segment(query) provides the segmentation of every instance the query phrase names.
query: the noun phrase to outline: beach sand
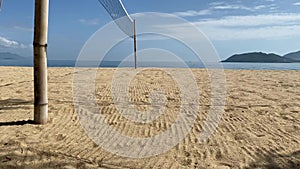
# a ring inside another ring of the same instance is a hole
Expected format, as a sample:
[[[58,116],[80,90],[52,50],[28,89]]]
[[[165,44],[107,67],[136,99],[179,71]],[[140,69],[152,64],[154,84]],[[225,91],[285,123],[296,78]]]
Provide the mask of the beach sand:
[[[206,142],[199,142],[199,138],[207,112],[210,108],[210,81],[207,72],[203,69],[192,69],[200,92],[200,107],[197,119],[189,134],[173,148],[166,152],[152,157],[136,159],[118,156],[100,147],[90,139],[81,125],[78,115],[73,106],[72,83],[74,68],[49,68],[49,123],[45,125],[32,125],[33,113],[33,68],[13,67],[0,67],[0,168],[120,168],[219,168],[223,169],[236,168],[300,168],[300,71],[289,71],[225,70],[227,94],[224,113],[216,131]],[[134,123],[120,115],[114,105],[111,95],[111,83],[115,69],[109,68],[98,69],[96,80],[96,96],[98,105],[108,124],[124,134],[133,137],[152,137],[170,127],[177,117],[180,102],[178,84],[161,69],[144,69],[131,82],[129,97],[135,108],[141,111],[147,110],[151,104],[149,98],[151,91],[158,88],[166,93],[166,113],[151,123],[143,125]]]

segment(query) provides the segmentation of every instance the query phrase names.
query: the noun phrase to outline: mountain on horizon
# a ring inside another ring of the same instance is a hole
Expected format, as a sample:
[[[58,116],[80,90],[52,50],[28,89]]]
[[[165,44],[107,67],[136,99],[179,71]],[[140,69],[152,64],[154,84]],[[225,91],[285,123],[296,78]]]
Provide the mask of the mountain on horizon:
[[[0,52],[0,60],[22,60],[26,58],[21,56],[20,55],[8,52]]]
[[[300,51],[296,52],[292,52],[287,54],[283,56],[278,55],[273,53],[253,52],[233,55],[225,60],[221,61],[222,62],[242,62],[263,63],[300,63]],[[32,58],[29,59],[27,58],[14,53],[6,52],[0,52],[0,65],[11,66],[31,66],[32,64]],[[47,60],[50,62],[56,63],[56,61],[54,60]],[[76,65],[72,61],[72,65]]]
[[[300,52],[298,52],[290,53],[284,56],[276,55],[278,54],[271,53],[255,52],[251,52],[249,53],[237,54],[233,55],[227,59],[221,62],[247,62],[266,63],[291,63],[300,62]]]
[[[287,58],[295,60],[300,61],[300,51],[296,52],[294,52],[284,55],[285,58]]]
[[[32,66],[33,62],[31,58],[27,58],[14,53],[6,52],[0,52],[0,66]]]

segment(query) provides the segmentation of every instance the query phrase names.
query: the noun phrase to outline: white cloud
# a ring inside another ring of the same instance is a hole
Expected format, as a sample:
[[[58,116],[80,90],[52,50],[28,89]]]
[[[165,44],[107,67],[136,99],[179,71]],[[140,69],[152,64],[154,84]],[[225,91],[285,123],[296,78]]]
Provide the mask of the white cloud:
[[[83,24],[90,25],[99,25],[99,19],[95,18],[93,19],[79,19],[78,21]]]
[[[174,12],[173,14],[178,16],[181,17],[190,17],[199,16],[210,15],[212,14],[214,10],[245,10],[253,12],[264,9],[268,9],[273,10],[277,9],[278,7],[276,4],[260,5],[250,7],[240,4],[229,4],[225,2],[213,2],[209,4],[210,7],[206,9],[197,11],[193,10],[191,10],[180,12]],[[269,2],[274,2],[271,0],[269,0]]]
[[[244,10],[253,11],[253,9],[249,7],[243,6],[245,5],[241,5],[235,4],[237,5],[218,5],[213,7],[213,9],[222,10]]]
[[[198,24],[217,27],[253,27],[258,26],[279,25],[295,25],[300,24],[300,14],[284,13],[280,13],[282,14],[276,14],[256,15],[236,16],[228,16],[221,19],[215,19],[205,20],[197,22],[197,24]]]
[[[217,6],[222,5],[227,3],[224,2],[213,2],[208,5],[213,6]]]
[[[143,34],[141,35],[140,35],[136,38],[140,41],[148,41],[161,40],[165,40],[169,38],[162,36],[154,34]]]
[[[19,43],[15,41],[6,39],[7,38],[1,37],[0,38],[0,45],[7,47],[15,46],[19,45]]]
[[[210,15],[211,13],[211,11],[209,10],[199,10],[201,11],[187,10],[189,11],[181,12],[176,12],[172,14],[179,16],[180,17],[190,17],[195,16]]]
[[[12,28],[19,30],[31,32],[33,32],[33,28],[24,27],[20,26],[15,26]]]
[[[293,3],[293,5],[298,6],[300,6],[300,2],[295,2],[297,3]]]
[[[266,9],[273,10],[278,9],[278,5],[274,3],[266,5],[259,5],[254,7],[254,10]],[[271,2],[275,2],[273,1],[268,1]]]
[[[268,5],[262,5],[254,6],[253,8],[254,12],[256,10],[266,9],[270,9],[273,10],[278,8],[279,7],[275,4],[272,4]]]
[[[197,25],[200,28],[211,38],[215,40],[222,40],[245,39],[280,39],[289,37],[294,36],[300,36],[300,14],[276,14],[274,15],[263,15],[241,16],[235,16],[225,17],[221,19],[216,20],[212,20],[200,21],[193,24]]]
[[[277,8],[276,4],[263,5],[251,6],[251,7],[240,4],[239,3],[235,4],[230,4],[223,2],[213,2],[215,3],[210,3],[211,9],[218,10],[244,10],[253,12],[258,10],[270,8],[268,9],[275,9]],[[269,2],[273,2],[275,1],[269,0]]]
[[[244,28],[229,29],[217,27],[215,28],[208,28],[210,29],[204,28],[202,29],[208,36],[210,39],[215,40],[239,40],[260,39],[283,39],[294,36],[300,36],[300,25],[295,25],[297,26],[271,26],[256,28],[250,28],[248,29]]]
[[[229,16],[219,19],[210,19],[197,21],[192,23],[197,27],[212,40],[238,40],[261,39],[284,39],[296,36],[300,36],[300,14],[290,13],[282,13],[280,14],[254,15],[242,16]],[[193,38],[194,36],[187,33],[190,25],[184,24],[179,24],[175,25],[171,25],[167,28],[171,31],[184,36],[189,36],[189,38]]]
[[[24,49],[30,47],[29,45],[25,45],[16,41],[7,39],[8,38],[2,37],[0,35],[0,46],[3,46],[9,48],[20,48]]]
[[[254,9],[243,5],[241,4],[230,4],[226,2],[213,2],[209,4],[211,9],[218,10],[244,10],[253,11]]]

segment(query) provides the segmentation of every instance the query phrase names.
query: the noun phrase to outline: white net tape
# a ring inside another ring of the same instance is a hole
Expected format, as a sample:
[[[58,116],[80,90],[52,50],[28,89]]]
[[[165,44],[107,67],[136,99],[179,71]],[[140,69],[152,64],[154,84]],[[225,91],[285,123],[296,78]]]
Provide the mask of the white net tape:
[[[132,18],[129,16],[126,10],[123,5],[121,0],[98,0],[110,15],[115,22],[122,31],[130,37],[133,37],[134,31],[134,26]]]

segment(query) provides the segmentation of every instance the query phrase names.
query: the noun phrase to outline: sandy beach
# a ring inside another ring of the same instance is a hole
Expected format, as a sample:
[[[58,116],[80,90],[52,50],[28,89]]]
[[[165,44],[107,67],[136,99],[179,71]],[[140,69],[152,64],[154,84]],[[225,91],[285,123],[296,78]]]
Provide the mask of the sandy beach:
[[[74,68],[49,68],[49,123],[45,125],[38,125],[32,124],[33,116],[33,68],[17,67],[0,67],[0,168],[26,168],[30,169],[47,168],[172,168],[214,168],[218,169],[241,168],[300,168],[300,71],[291,71],[225,70],[227,94],[224,113],[216,131],[205,143],[200,143],[198,139],[202,129],[204,120],[210,107],[210,81],[207,72],[203,69],[192,69],[200,94],[200,107],[196,121],[188,135],[174,147],[168,151],[152,157],[138,159],[122,157],[109,152],[100,147],[89,138],[80,123],[78,115],[74,108],[72,87]],[[178,105],[181,101],[178,97],[178,84],[161,69],[144,69],[130,82],[130,101],[139,111],[146,111],[151,105],[148,94],[153,90],[159,88],[167,94],[165,113],[153,122],[144,125],[131,122],[118,113],[111,96],[111,84],[115,69],[111,68],[100,68],[97,72],[95,88],[98,107],[102,110],[108,124],[124,134],[133,137],[152,137],[161,132],[165,131],[174,121],[178,113]]]

